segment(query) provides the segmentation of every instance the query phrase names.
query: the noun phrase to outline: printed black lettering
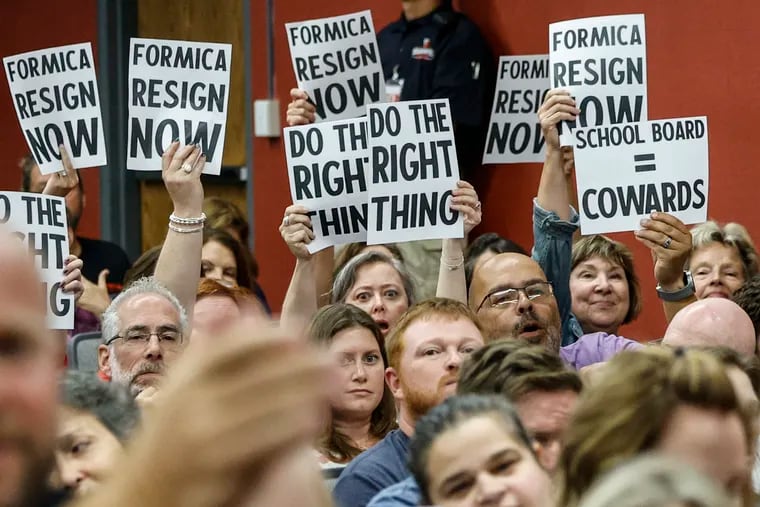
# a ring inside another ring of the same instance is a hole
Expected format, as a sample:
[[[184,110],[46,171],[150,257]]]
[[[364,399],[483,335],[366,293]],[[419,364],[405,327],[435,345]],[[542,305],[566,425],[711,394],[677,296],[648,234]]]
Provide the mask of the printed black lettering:
[[[71,309],[71,298],[62,292],[61,282],[56,282],[50,287],[49,296],[49,309],[56,317],[62,317],[68,314]]]
[[[10,218],[11,212],[11,206],[10,199],[6,195],[0,194],[0,209],[3,209],[0,213],[0,224],[7,223]]]

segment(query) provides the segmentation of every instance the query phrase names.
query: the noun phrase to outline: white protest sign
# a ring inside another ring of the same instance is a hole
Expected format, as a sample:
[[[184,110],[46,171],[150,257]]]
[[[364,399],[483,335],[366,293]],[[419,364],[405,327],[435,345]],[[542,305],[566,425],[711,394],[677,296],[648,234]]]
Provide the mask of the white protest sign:
[[[640,220],[654,211],[668,212],[688,224],[704,222],[707,218],[707,207],[709,167],[707,117],[697,117],[650,121],[631,124],[581,128],[576,129],[575,161],[582,235],[635,230],[640,228]]]
[[[74,168],[80,168],[106,165],[107,161],[98,90],[91,47],[90,43],[77,44],[29,52],[4,58],[3,62],[15,108],[23,134],[42,174],[48,174],[62,170],[59,146],[63,144],[70,156]]]
[[[354,118],[364,114],[366,105],[385,101],[385,84],[371,12],[367,11],[329,18],[286,24],[286,30],[298,87],[306,91],[316,107],[318,121]]]
[[[309,210],[315,238],[308,246],[309,252],[313,253],[330,246],[354,242],[366,241],[368,197],[365,173],[369,171],[369,152],[367,146],[366,118],[361,118],[293,127],[284,130],[288,172],[293,203],[302,205]]]
[[[69,254],[69,249],[66,210],[64,198],[33,193],[11,192],[2,191],[0,195],[0,226],[17,236],[28,249],[39,271],[41,280],[44,286],[47,305],[47,326],[52,329],[73,329],[74,325],[75,303],[73,295],[63,293],[61,287],[63,277],[64,262]]]
[[[573,146],[572,131],[577,125],[581,127],[647,121],[647,77],[645,23],[643,14],[626,15],[597,17],[567,21],[550,24],[549,31],[550,82],[552,87],[565,89],[573,95],[581,112],[576,123],[559,123],[561,146]]]
[[[134,170],[161,170],[161,156],[173,141],[179,140],[181,145],[199,144],[207,159],[203,173],[220,174],[226,129],[232,45],[228,44],[133,38],[130,45],[129,68],[129,110],[127,168]]]
[[[549,62],[548,55],[528,55],[524,56],[502,56],[499,61],[496,88],[483,160],[483,164],[543,162],[545,157],[545,143],[538,118],[538,111],[549,88]]]
[[[451,194],[459,179],[459,170],[454,139],[453,124],[448,99],[400,102],[368,106],[367,110],[371,172],[368,184],[369,197],[368,244],[377,244],[429,239],[462,238],[464,231],[463,220],[459,213],[450,209]]]

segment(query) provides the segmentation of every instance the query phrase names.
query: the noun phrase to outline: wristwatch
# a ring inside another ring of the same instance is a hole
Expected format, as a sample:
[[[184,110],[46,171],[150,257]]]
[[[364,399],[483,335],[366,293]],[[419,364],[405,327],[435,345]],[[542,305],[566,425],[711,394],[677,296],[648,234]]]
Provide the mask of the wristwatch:
[[[676,302],[685,300],[695,294],[695,289],[692,275],[691,275],[690,271],[684,271],[684,287],[671,292],[663,290],[659,284],[657,285],[656,290],[659,298],[664,301],[669,302]]]

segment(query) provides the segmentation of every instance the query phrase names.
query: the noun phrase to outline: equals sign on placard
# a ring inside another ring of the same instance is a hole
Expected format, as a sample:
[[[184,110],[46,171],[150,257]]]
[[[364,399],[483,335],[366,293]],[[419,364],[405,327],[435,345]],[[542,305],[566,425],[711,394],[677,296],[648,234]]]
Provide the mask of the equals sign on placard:
[[[650,153],[648,154],[642,154],[634,155],[635,172],[643,172],[654,171],[656,170],[655,159],[655,153]]]

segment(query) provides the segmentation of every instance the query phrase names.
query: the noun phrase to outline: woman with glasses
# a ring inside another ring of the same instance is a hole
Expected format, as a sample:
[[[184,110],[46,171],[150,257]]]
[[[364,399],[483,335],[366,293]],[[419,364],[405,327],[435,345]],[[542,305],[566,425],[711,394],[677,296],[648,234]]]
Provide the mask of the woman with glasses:
[[[406,309],[414,303],[413,280],[398,260],[376,251],[367,251],[349,260],[335,276],[332,287],[331,302],[353,304],[368,313],[379,326],[384,335],[390,330]],[[296,263],[283,306],[281,322],[303,329],[317,311],[318,295],[317,283],[318,267],[314,257],[308,250],[308,246],[315,237],[310,217],[306,208],[300,205],[292,205],[286,208],[280,231],[282,237],[296,258]],[[470,184],[460,181],[452,193],[450,209],[464,215],[463,238],[443,240],[438,282],[437,296],[450,298],[463,302],[467,301],[464,267],[464,245],[467,234],[481,222],[481,208],[476,192]]]

